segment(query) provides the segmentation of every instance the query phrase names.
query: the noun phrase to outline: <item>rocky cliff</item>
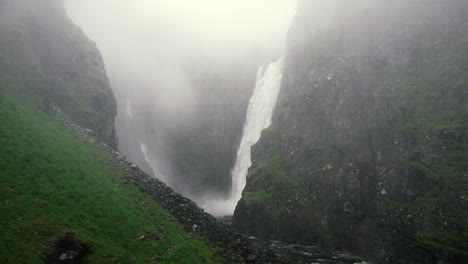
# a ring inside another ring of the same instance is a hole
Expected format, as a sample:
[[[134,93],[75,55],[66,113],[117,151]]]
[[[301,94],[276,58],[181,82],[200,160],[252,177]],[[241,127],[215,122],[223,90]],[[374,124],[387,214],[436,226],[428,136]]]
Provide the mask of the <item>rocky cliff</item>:
[[[39,100],[43,100],[46,106],[50,102],[59,106],[81,125],[92,130],[109,145],[116,148],[117,144],[114,126],[114,119],[116,115],[116,103],[107,78],[102,58],[94,42],[88,39],[79,28],[75,26],[67,16],[61,0],[36,1],[26,0],[13,1],[3,0],[0,3],[0,82],[6,87],[15,87],[17,93],[31,95]]]
[[[242,133],[248,102],[255,84],[255,77],[256,63],[245,63],[245,65],[229,65],[222,69],[213,67],[194,74],[193,81],[196,92],[196,106],[188,126],[179,126],[169,130],[169,135],[166,139],[171,145],[167,153],[177,176],[189,185],[189,191],[196,196],[208,193],[223,195],[227,194],[231,185],[231,176],[230,172],[235,163],[236,155]]]
[[[161,99],[162,96],[149,96],[147,91],[135,91],[129,88],[132,84],[123,85],[119,84],[118,90],[121,90],[117,97],[120,102],[120,113],[117,119],[120,149],[126,155],[148,173],[155,174],[149,164],[159,171],[164,181],[179,192],[198,200],[205,195],[223,196],[228,194],[231,183],[231,176],[230,171],[234,165],[237,150],[242,134],[243,125],[250,96],[255,85],[255,75],[259,60],[251,61],[246,60],[239,63],[227,63],[223,65],[210,66],[208,61],[198,64],[187,69],[182,78],[186,78],[190,86],[190,96],[176,92],[172,101]],[[147,147],[151,165],[145,159],[140,147],[140,143],[144,143]],[[161,86],[157,90],[175,90],[177,88]],[[177,106],[167,110],[166,104],[177,102]],[[127,108],[131,108],[132,116],[127,113]]]
[[[282,88],[272,126],[264,132],[260,141],[254,148],[253,159],[243,196],[236,209],[233,225],[241,231],[265,237],[349,250],[382,262],[397,263],[466,263],[468,256],[468,158],[467,149],[468,127],[467,97],[468,89],[468,19],[466,15],[468,5],[467,1],[421,1],[335,1],[300,1],[297,15],[289,35],[287,56]]]

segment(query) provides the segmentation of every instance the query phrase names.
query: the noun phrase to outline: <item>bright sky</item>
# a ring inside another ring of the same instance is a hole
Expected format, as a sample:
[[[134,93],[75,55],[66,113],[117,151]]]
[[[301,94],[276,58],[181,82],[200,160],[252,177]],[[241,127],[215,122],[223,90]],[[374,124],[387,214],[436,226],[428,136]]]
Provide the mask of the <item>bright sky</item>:
[[[148,45],[155,45],[162,49],[196,50],[227,51],[225,47],[234,48],[262,48],[283,47],[288,29],[294,16],[296,7],[296,0],[137,0],[65,0],[67,10],[72,19],[93,39],[97,41],[99,46],[115,45],[117,40],[124,49],[125,44]]]

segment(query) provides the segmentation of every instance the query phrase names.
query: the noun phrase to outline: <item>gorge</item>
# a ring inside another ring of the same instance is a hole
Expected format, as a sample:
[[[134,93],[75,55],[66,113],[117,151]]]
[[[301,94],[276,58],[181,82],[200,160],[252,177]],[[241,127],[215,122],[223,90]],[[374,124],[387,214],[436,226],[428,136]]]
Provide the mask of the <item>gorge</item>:
[[[0,0],[0,263],[189,263],[456,264],[468,263],[468,15],[468,2],[463,0],[238,0],[200,0],[194,1],[150,0],[135,1],[125,0]]]

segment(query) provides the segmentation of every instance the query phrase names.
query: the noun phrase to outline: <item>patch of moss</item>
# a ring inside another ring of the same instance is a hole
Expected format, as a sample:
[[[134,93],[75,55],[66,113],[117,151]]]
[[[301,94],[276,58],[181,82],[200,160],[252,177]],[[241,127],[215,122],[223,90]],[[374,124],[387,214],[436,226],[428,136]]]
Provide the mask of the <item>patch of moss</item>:
[[[273,196],[271,192],[266,192],[264,189],[253,192],[244,192],[242,197],[246,204],[249,205],[255,203],[266,203],[272,200]]]
[[[416,236],[417,240],[424,245],[428,246],[437,250],[450,253],[461,254],[468,256],[468,251],[465,249],[468,248],[468,240],[461,238],[459,234],[455,234],[454,232],[438,230],[434,231],[425,233],[418,233]]]
[[[261,134],[262,139],[267,139],[272,138],[279,134],[279,130],[271,126],[262,131],[262,136]]]

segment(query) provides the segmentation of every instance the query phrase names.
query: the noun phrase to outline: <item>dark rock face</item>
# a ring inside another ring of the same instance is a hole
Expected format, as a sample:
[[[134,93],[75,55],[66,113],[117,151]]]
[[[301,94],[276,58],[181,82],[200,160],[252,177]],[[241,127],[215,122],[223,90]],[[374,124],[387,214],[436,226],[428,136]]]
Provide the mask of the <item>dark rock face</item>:
[[[109,145],[116,148],[117,144],[114,126],[114,119],[116,115],[116,103],[107,78],[102,58],[95,44],[85,36],[81,30],[70,21],[66,14],[61,0],[34,1],[27,0],[17,1],[0,1],[0,84],[22,94],[26,93],[36,98],[40,98],[57,104],[79,124],[92,130]]]
[[[120,106],[117,122],[120,150],[147,172],[152,174],[152,170],[148,165],[141,151],[140,141],[146,145],[154,166],[165,176],[164,181],[177,191],[196,199],[207,194],[221,196],[228,194],[231,183],[230,171],[234,164],[242,132],[247,106],[255,84],[257,65],[261,65],[260,59],[255,61],[244,61],[240,64],[227,62],[224,66],[208,66],[201,62],[197,69],[188,69],[183,76],[191,86],[190,103],[180,105],[181,112],[174,114],[174,110],[165,108],[166,102],[161,102],[157,96],[148,96],[146,91],[138,91],[133,94],[128,94],[128,87],[117,87]],[[125,109],[127,101],[131,104],[133,119],[128,116]],[[161,90],[170,89],[162,86]]]
[[[315,8],[315,1],[302,1],[289,37],[287,60],[282,87],[272,127],[265,131],[253,152],[253,162],[243,196],[236,209],[233,226],[241,231],[269,238],[293,241],[347,250],[382,261],[408,263],[466,263],[468,254],[467,234],[468,220],[467,148],[468,130],[467,102],[468,80],[468,51],[466,43],[468,20],[464,14],[468,11],[468,3],[461,1],[361,1],[350,3],[339,1],[343,8],[330,13],[330,20],[325,24],[320,24],[315,19],[326,11]]]
[[[179,128],[171,132],[172,136],[169,140],[173,146],[168,150],[169,158],[173,163],[178,175],[182,175],[183,180],[191,185],[191,191],[197,194],[210,193],[228,194],[231,183],[231,170],[234,165],[237,151],[241,137],[248,103],[255,85],[256,64],[252,63],[244,66],[234,66],[227,70],[216,72],[214,70],[200,73],[194,80],[196,86],[198,107],[193,117],[189,122],[192,126]]]
[[[66,264],[70,263],[77,264],[83,263],[83,259],[89,251],[91,246],[89,243],[83,242],[77,239],[74,234],[66,233],[58,238],[49,250],[49,251],[44,254],[43,259],[45,263],[50,264],[57,264],[61,263]]]

